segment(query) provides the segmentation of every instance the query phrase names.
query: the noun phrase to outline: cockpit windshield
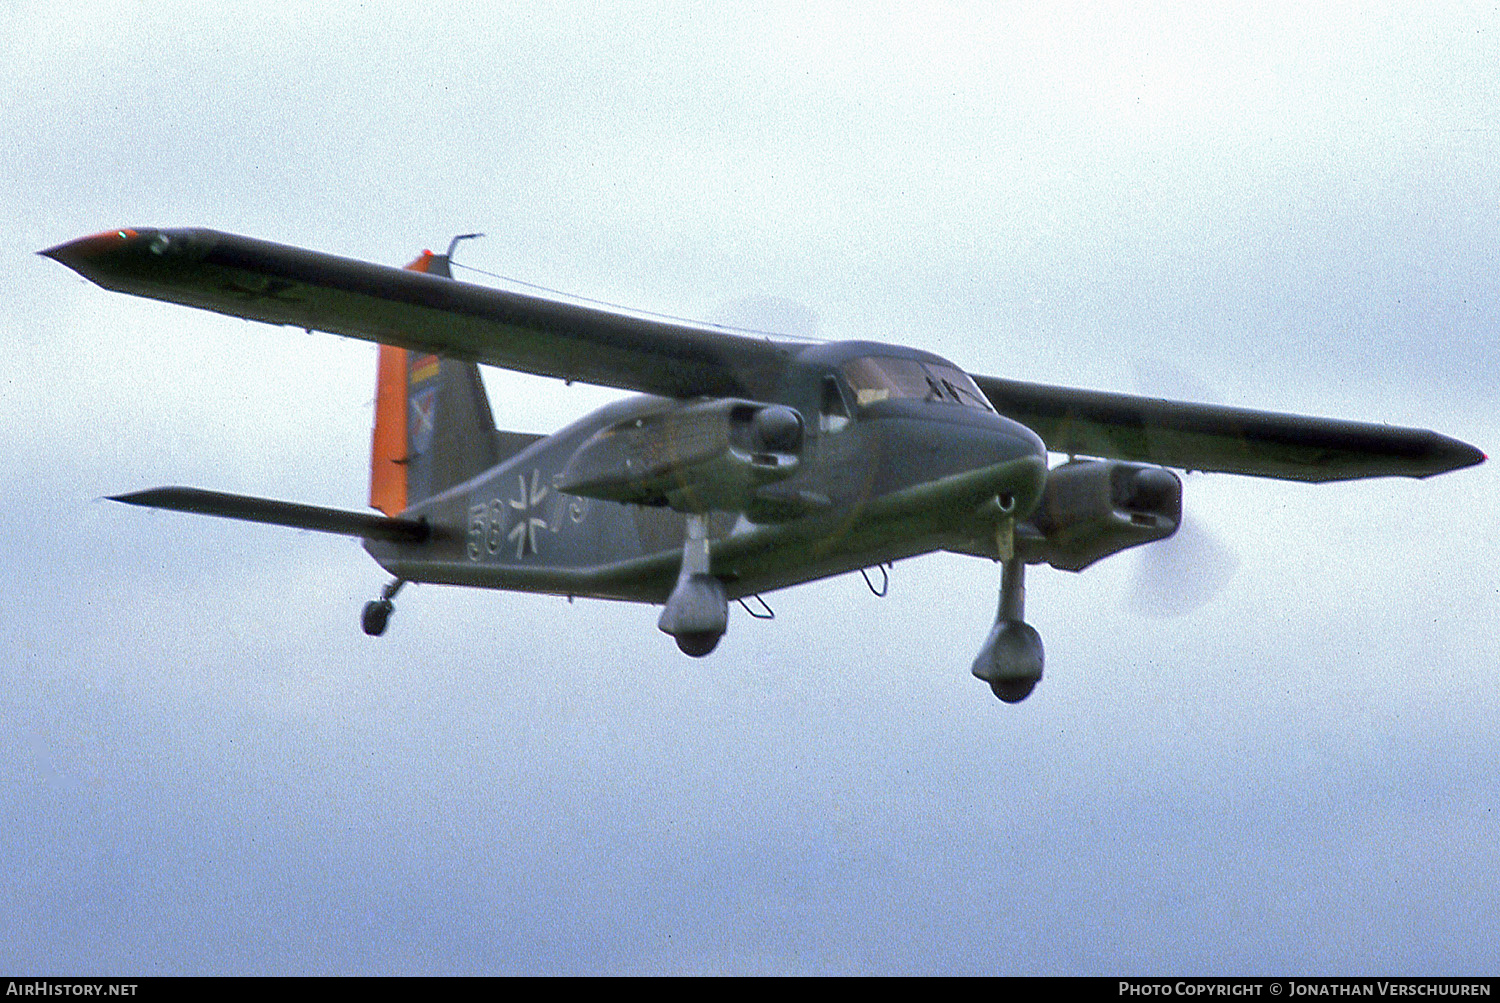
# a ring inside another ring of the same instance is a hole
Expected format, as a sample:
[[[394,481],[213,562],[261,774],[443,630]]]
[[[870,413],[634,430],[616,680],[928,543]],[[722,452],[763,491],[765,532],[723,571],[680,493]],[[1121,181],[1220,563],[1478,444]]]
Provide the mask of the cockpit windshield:
[[[857,405],[862,406],[887,399],[913,399],[957,404],[987,411],[993,410],[987,399],[968,375],[957,368],[944,364],[882,356],[867,356],[850,360],[842,365],[841,372],[854,393]]]

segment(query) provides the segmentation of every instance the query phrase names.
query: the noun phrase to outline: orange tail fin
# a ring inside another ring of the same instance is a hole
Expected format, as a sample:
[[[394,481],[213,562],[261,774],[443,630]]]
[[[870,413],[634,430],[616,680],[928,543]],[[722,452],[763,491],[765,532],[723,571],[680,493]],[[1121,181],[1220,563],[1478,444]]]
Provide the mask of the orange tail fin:
[[[407,508],[407,398],[406,391],[408,360],[407,350],[394,346],[381,344],[379,348],[377,385],[369,499],[372,507],[391,517],[397,516]]]
[[[468,479],[499,462],[502,437],[497,434],[477,365],[381,344],[379,355],[370,485],[370,505],[392,518],[431,496]],[[448,256],[425,251],[407,269],[452,279]]]
[[[379,346],[375,420],[372,439],[372,457],[369,501],[372,507],[393,518],[408,507],[407,465],[409,460],[408,411],[409,354],[406,349],[384,344]],[[407,270],[449,274],[443,259],[438,269],[432,266],[440,259],[428,249],[406,266]]]

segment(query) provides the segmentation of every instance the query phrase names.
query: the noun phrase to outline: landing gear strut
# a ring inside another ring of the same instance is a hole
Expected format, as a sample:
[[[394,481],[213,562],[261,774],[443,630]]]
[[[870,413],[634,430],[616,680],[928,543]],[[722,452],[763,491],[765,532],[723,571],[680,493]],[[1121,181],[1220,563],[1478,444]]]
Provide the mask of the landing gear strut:
[[[398,577],[383,587],[380,599],[367,602],[363,608],[361,619],[362,630],[369,636],[379,636],[384,633],[394,609],[393,599],[406,582]]]
[[[714,649],[727,628],[727,598],[722,583],[709,573],[709,542],[707,538],[707,515],[690,513],[687,518],[687,533],[679,577],[659,617],[658,626],[660,630],[673,636],[680,650],[693,657],[703,657]]]
[[[998,698],[1007,703],[1018,703],[1029,695],[1042,676],[1044,655],[1042,642],[1036,630],[1024,622],[1024,581],[1025,565],[1019,558],[1011,557],[1003,563],[1001,592],[996,622],[972,667],[972,675],[988,683]]]

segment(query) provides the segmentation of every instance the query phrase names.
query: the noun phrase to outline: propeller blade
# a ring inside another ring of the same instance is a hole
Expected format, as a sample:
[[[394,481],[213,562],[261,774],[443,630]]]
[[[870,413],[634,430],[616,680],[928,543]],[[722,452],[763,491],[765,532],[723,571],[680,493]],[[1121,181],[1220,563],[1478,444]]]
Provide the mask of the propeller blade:
[[[1231,549],[1220,542],[1197,520],[1185,515],[1177,533],[1167,539],[1141,547],[1129,597],[1129,606],[1138,613],[1158,617],[1182,616],[1201,608],[1217,596],[1231,580],[1240,562]]]
[[[1206,605],[1221,592],[1236,572],[1239,561],[1233,550],[1215,538],[1205,525],[1185,512],[1177,533],[1168,539],[1140,548],[1127,605],[1137,613],[1156,617],[1184,616]],[[1137,392],[1219,404],[1223,401],[1218,392],[1188,370],[1160,358],[1137,358],[1132,369]],[[1185,489],[1189,475],[1182,475]]]

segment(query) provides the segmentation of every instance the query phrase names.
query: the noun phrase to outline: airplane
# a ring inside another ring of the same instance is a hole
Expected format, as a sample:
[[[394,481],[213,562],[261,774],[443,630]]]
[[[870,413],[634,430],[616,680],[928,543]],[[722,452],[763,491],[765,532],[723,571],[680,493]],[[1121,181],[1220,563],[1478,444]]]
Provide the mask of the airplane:
[[[868,341],[808,342],[602,308],[458,281],[449,268],[458,236],[443,255],[425,251],[404,270],[211,230],[142,228],[107,231],[40,251],[102,287],[262,322],[328,332],[379,343],[368,513],[182,487],[164,487],[116,496],[115,501],[353,536],[393,578],[361,612],[364,633],[384,634],[403,584],[421,582],[661,604],[658,626],[689,656],[707,656],[728,630],[728,606],[782,588],[944,549],[1001,563],[998,616],[970,670],[1007,704],[1026,699],[1043,675],[1043,641],[1024,616],[1026,566],[1041,564],[1077,572],[1114,553],[1169,538],[1182,520],[1182,482],[1171,468],[1315,482],[1386,476],[1428,477],[1484,462],[1480,449],[1432,431],[1060,387],[971,374],[929,351]],[[549,435],[497,430],[480,376],[480,364],[634,391]],[[1068,459],[1049,467],[1049,452]]]

